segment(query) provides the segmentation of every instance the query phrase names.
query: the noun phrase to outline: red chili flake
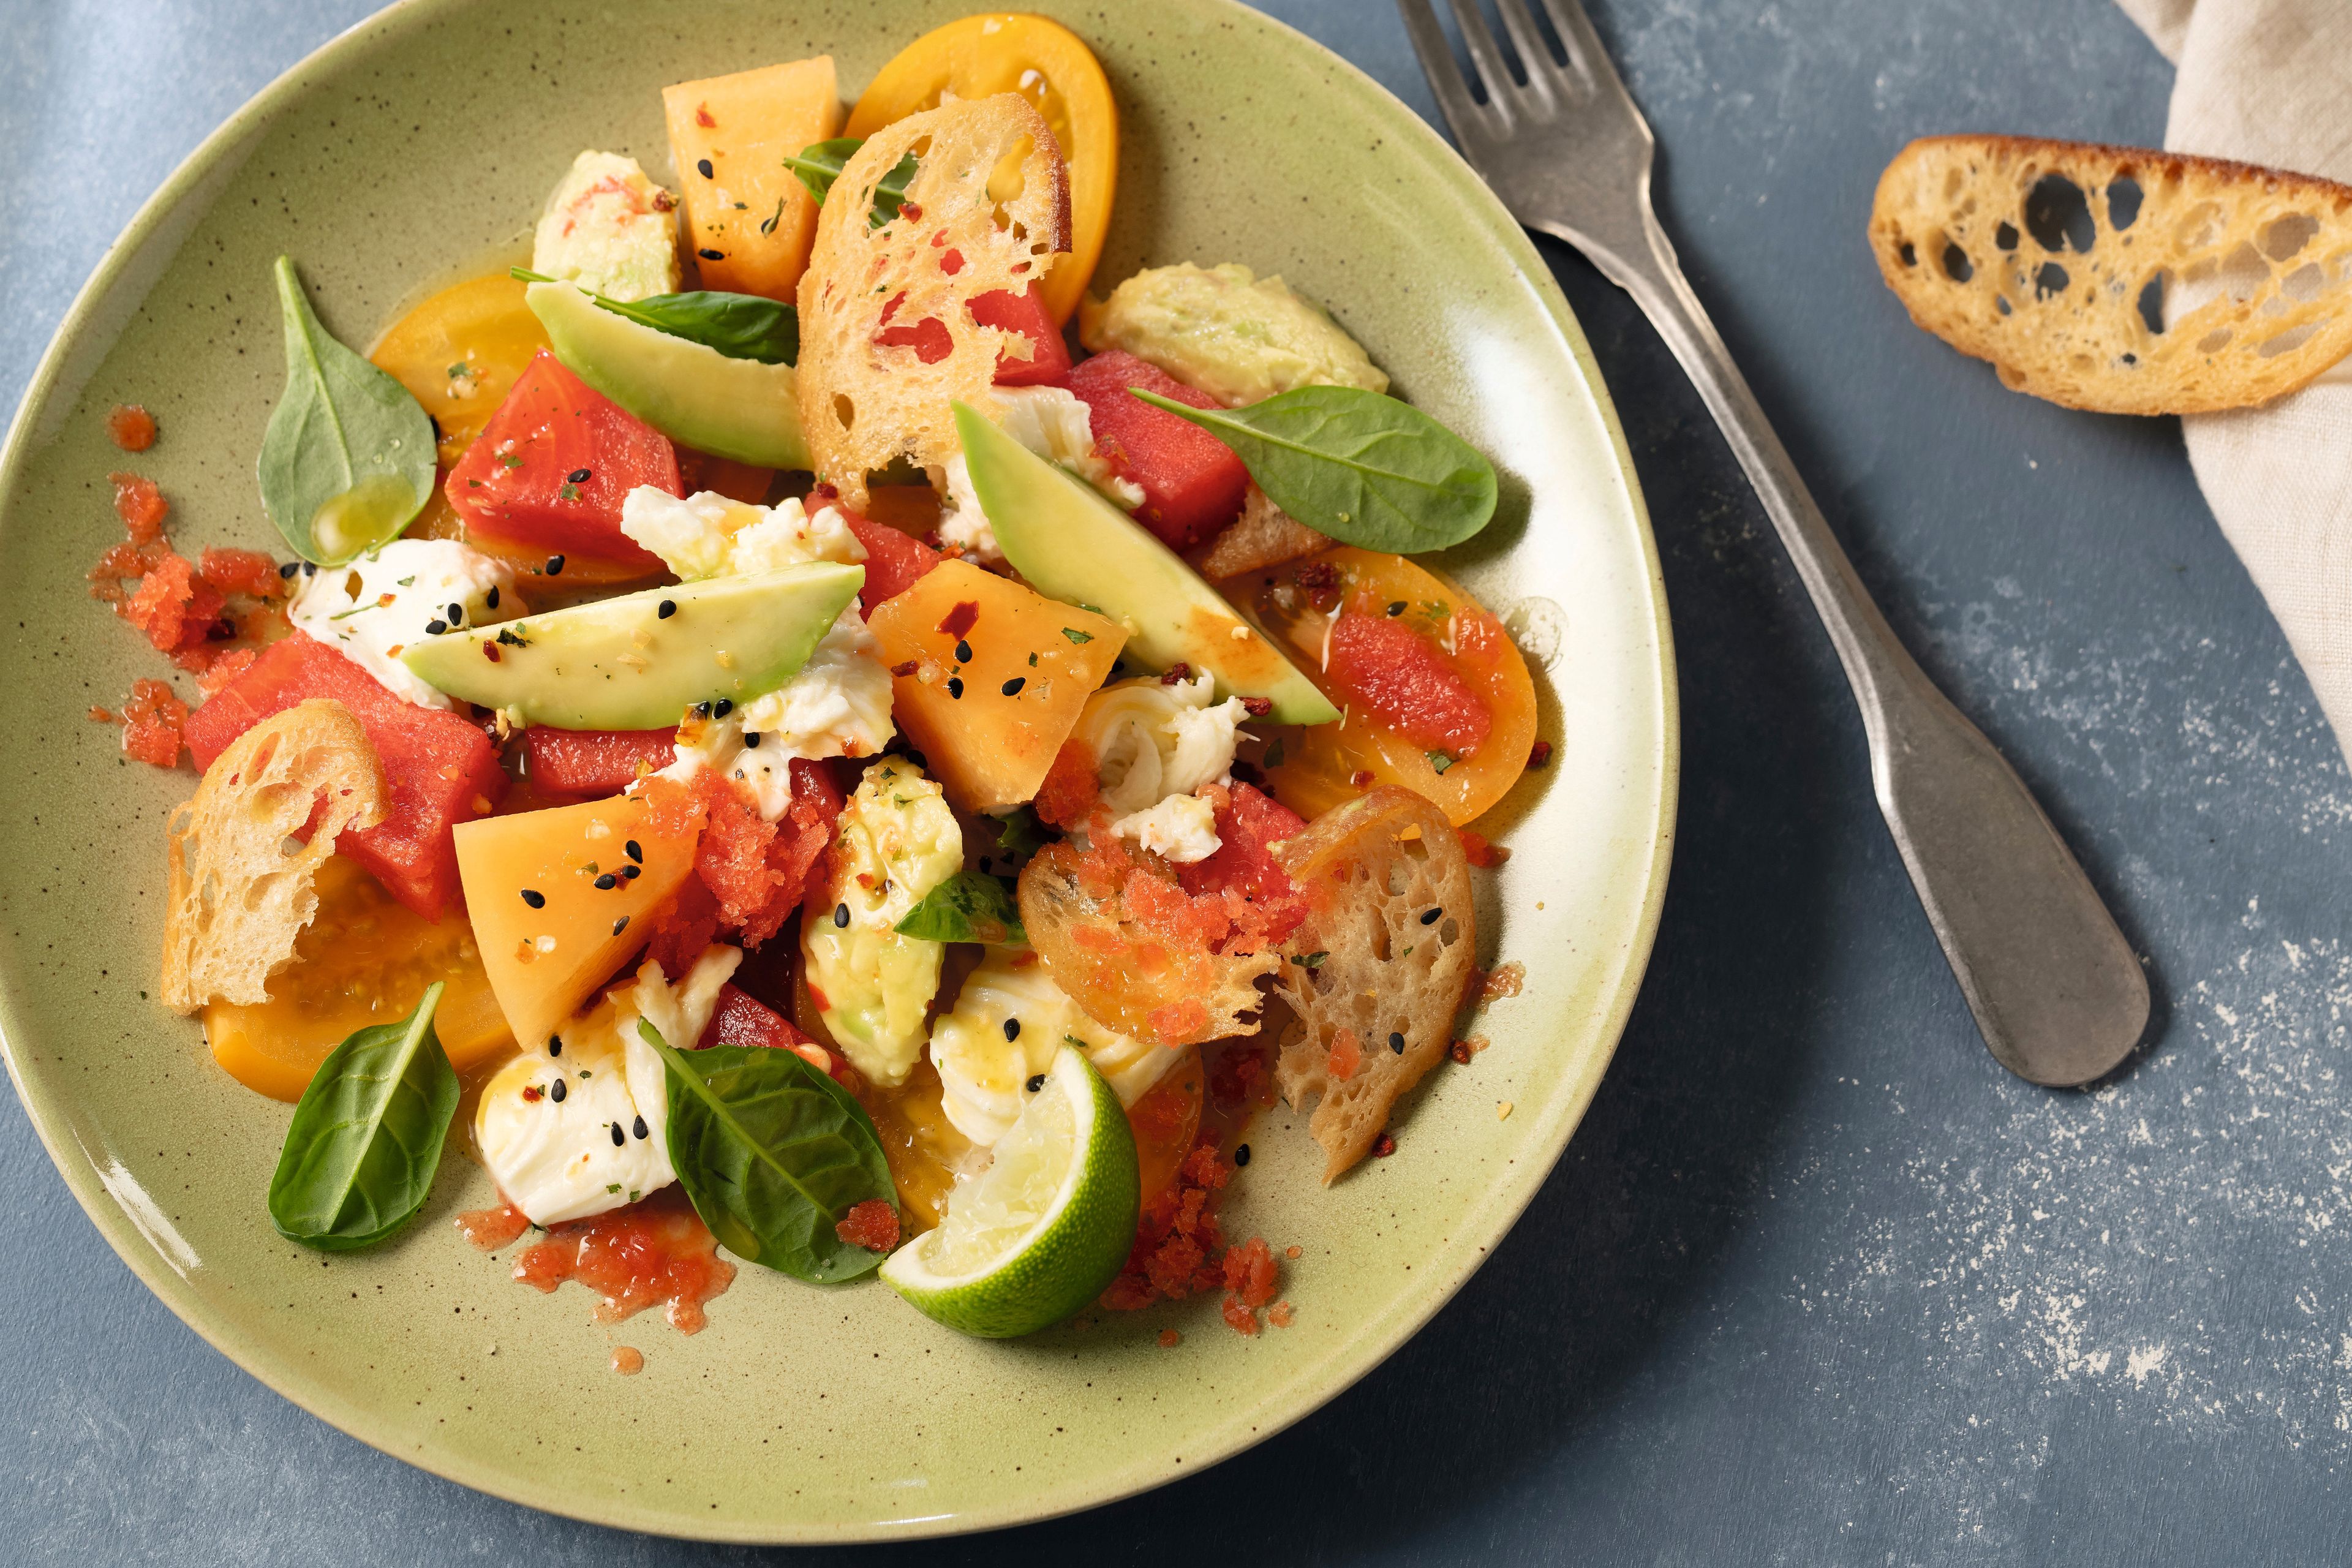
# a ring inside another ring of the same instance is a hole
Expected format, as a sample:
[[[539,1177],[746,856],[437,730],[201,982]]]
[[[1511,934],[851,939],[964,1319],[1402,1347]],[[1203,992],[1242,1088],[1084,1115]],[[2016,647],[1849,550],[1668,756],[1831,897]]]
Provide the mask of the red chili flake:
[[[1449,1047],[1448,1055],[1453,1061],[1460,1065],[1468,1065],[1471,1061],[1474,1054],[1470,1046],[1465,1040],[1456,1039]]]
[[[706,102],[698,105],[695,113],[696,123],[702,128],[715,128],[717,122],[710,113]]]
[[[485,641],[479,645],[487,659],[491,662],[498,663],[502,661],[502,655],[495,641]]]
[[[903,678],[914,676],[919,668],[918,661],[910,659],[890,667],[890,673],[895,677]]]
[[[141,405],[116,405],[108,416],[107,426],[110,437],[120,449],[131,452],[142,452],[152,447],[157,436],[156,420]]]
[[[1263,697],[1244,696],[1240,699],[1247,713],[1254,718],[1263,718],[1270,714],[1273,709],[1272,700]]]
[[[1188,662],[1177,661],[1167,668],[1160,677],[1162,685],[1173,685],[1189,681],[1192,673]]]
[[[1375,1140],[1371,1147],[1371,1152],[1375,1158],[1384,1158],[1393,1154],[1397,1146],[1392,1134],[1383,1131]]]
[[[860,1247],[873,1252],[888,1253],[898,1245],[900,1235],[899,1218],[894,1207],[884,1199],[870,1199],[856,1204],[835,1227],[837,1237],[846,1245]]]
[[[1360,789],[1370,787],[1376,781],[1377,776],[1371,770],[1359,770],[1351,773],[1349,781],[1351,785]]]
[[[829,481],[821,481],[814,486],[811,492],[812,497],[825,501],[838,500],[841,493],[836,486]]]
[[[536,1085],[530,1085],[525,1087],[521,1092],[521,1098],[528,1102],[538,1102],[542,1097],[543,1091]]]
[[[902,216],[910,220],[919,221],[922,215],[922,208],[919,204],[902,201],[900,210]]]
[[[1338,604],[1339,594],[1339,578],[1336,567],[1328,561],[1314,560],[1302,563],[1294,570],[1293,580],[1308,596],[1310,605],[1317,610],[1327,612]]]
[[[963,601],[956,604],[938,625],[937,630],[943,635],[960,638],[964,637],[976,623],[980,607],[975,601]]]
[[[133,473],[115,472],[108,476],[113,487],[113,507],[128,528],[132,543],[142,545],[157,541],[169,507],[154,482]]]
[[[1547,766],[1552,756],[1554,748],[1550,742],[1538,739],[1532,745],[1527,765],[1530,768],[1541,768]]]

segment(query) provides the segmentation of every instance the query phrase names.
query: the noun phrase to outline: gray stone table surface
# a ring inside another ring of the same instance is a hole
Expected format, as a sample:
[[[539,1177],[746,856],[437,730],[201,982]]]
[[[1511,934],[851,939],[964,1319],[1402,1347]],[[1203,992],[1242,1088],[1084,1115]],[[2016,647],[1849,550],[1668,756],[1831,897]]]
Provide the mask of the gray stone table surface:
[[[1654,962],[1618,1058],[1560,1167],[1492,1262],[1411,1345],[1326,1410],[1234,1462],[1125,1505],[996,1537],[867,1554],[866,1561],[1650,1562],[1659,1563],[2317,1563],[2352,1560],[2341,1479],[2352,1451],[2352,964],[2340,894],[2352,866],[2352,783],[2296,665],[2196,492],[2175,423],[2078,416],[2002,392],[1989,372],[1911,329],[1874,273],[1862,226],[1877,170],[1911,135],[1973,128],[2151,143],[2161,137],[2169,68],[2105,0],[1600,0],[1593,10],[1661,138],[1661,205],[1695,281],[1894,624],[2032,780],[2145,954],[2160,1000],[2153,1045],[2095,1093],[2046,1093],[2009,1078],[1984,1053],[1871,802],[1860,728],[1831,655],[1758,507],[1693,393],[1629,304],[1570,252],[1545,244],[1615,394],[1655,521],[1680,649],[1685,745],[1680,842]],[[741,1563],[764,1554],[637,1538],[518,1510],[408,1468],[300,1413],[207,1348],[137,1285],[79,1213],[12,1098],[0,1107],[0,1542],[9,1562],[353,1564]],[[57,321],[113,235],[189,148],[270,77],[369,9],[367,0],[0,0],[0,407],[13,406]],[[1394,12],[1381,0],[1279,0],[1266,8],[1328,42],[1434,119]]]

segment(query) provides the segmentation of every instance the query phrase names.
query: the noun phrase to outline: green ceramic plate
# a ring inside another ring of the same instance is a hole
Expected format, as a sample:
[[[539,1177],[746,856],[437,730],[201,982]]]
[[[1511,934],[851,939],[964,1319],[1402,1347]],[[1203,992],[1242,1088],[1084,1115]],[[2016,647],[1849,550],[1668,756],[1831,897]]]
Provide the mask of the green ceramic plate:
[[[492,1196],[478,1169],[451,1158],[417,1227],[380,1252],[323,1258],[275,1236],[263,1200],[288,1110],[238,1088],[212,1064],[195,1027],[154,1005],[164,816],[193,783],[120,758],[115,730],[83,719],[161,663],[86,595],[83,571],[121,531],[110,510],[104,411],[122,400],[156,411],[164,439],[136,463],[170,494],[177,545],[275,543],[257,501],[252,462],[282,371],[269,260],[295,255],[331,329],[364,342],[423,294],[520,249],[545,191],[581,147],[615,148],[666,168],[662,84],[831,50],[852,88],[917,33],[969,9],[958,0],[709,0],[690,13],[558,0],[410,0],[338,39],[274,83],[203,146],[145,207],[90,280],[38,371],[0,464],[0,624],[12,624],[0,731],[41,741],[0,750],[0,832],[18,856],[0,887],[0,1021],[16,1088],[72,1192],[140,1279],[214,1345],[290,1399],[384,1451],[498,1496],[620,1527],[744,1541],[846,1540],[1003,1526],[1109,1500],[1208,1466],[1296,1421],[1370,1370],[1428,1319],[1480,1264],[1553,1167],[1619,1038],[1652,942],[1669,858],[1676,768],[1675,683],[1655,556],[1621,435],[1584,341],[1541,260],[1502,208],[1420,119],[1335,55],[1225,0],[1098,6],[1045,0],[1099,52],[1125,112],[1119,206],[1101,279],[1151,262],[1242,260],[1328,302],[1410,396],[1494,457],[1505,478],[1501,516],[1444,564],[1524,632],[1559,756],[1483,825],[1515,847],[1480,910],[1491,955],[1527,965],[1525,994],[1489,1008],[1475,1065],[1440,1071],[1400,1116],[1397,1152],[1325,1190],[1305,1131],[1273,1112],[1227,1213],[1229,1231],[1304,1248],[1284,1279],[1297,1324],[1244,1341],[1203,1300],[1005,1344],[965,1341],[916,1315],[878,1282],[822,1291],[748,1268],[692,1339],[648,1316],[604,1329],[580,1287],[541,1297],[459,1240],[451,1216]],[[617,1342],[646,1354],[634,1380],[607,1370]]]

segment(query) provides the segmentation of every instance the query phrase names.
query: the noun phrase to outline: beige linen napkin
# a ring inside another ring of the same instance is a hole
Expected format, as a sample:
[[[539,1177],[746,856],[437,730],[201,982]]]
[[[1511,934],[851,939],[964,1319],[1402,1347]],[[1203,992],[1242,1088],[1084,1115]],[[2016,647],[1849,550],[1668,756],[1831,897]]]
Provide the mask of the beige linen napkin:
[[[2265,408],[2187,417],[2182,421],[2189,457],[2209,505],[2285,632],[2340,742],[2352,756],[2352,362],[2346,362],[2302,392]],[[2165,139],[2170,150],[2271,165],[2352,184],[2352,0],[2119,0],[2178,68]]]

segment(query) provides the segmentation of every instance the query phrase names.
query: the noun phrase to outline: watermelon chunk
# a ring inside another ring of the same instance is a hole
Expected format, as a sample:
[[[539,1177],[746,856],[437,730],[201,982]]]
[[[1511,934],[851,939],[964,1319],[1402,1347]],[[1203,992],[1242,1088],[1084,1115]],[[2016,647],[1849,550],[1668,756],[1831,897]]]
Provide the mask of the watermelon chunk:
[[[639,731],[566,731],[534,725],[522,732],[525,773],[535,784],[549,794],[591,797],[622,793],[642,774],[667,767],[676,757],[675,729]]]
[[[1229,907],[1235,901],[1255,907],[1263,924],[1262,938],[1278,942],[1298,925],[1307,912],[1306,896],[1273,856],[1272,847],[1305,829],[1304,819],[1272,797],[1248,784],[1234,784],[1224,799],[1216,803],[1215,826],[1221,842],[1219,849],[1202,861],[1176,868],[1180,886],[1193,896],[1214,893],[1225,895]]]
[[[415,706],[392,694],[357,664],[299,630],[264,650],[253,664],[189,716],[182,732],[199,769],[208,768],[220,752],[253,725],[303,700],[324,698],[340,702],[358,720],[382,761],[389,791],[384,819],[372,828],[345,830],[337,850],[364,866],[404,905],[425,921],[437,921],[460,888],[452,827],[487,814],[504,793],[508,780],[483,730],[452,711]]]
[[[541,350],[448,476],[445,493],[475,536],[527,551],[583,556],[617,563],[649,574],[662,571],[663,563],[621,532],[622,502],[632,489],[646,484],[676,496],[683,493],[676,451],[667,437],[586,385],[547,351]]]
[[[694,1043],[697,1048],[723,1046],[796,1048],[815,1044],[786,1018],[731,983],[721,987],[713,1013],[701,1037]]]
[[[1471,754],[1486,737],[1494,721],[1486,704],[1445,658],[1436,646],[1400,620],[1349,608],[1339,616],[1328,632],[1324,673],[1332,696],[1366,709],[1417,747],[1448,752],[1457,759]]]
[[[1092,436],[1099,451],[1120,476],[1143,489],[1146,500],[1134,515],[1172,549],[1184,550],[1202,542],[1239,516],[1250,479],[1238,456],[1205,430],[1130,395],[1128,389],[1140,388],[1200,409],[1217,407],[1216,401],[1144,361],[1118,350],[1091,356],[1058,382],[1088,405]]]
[[[842,516],[867,554],[866,582],[860,601],[866,611],[906,590],[940,563],[943,555],[906,532],[843,509]]]

